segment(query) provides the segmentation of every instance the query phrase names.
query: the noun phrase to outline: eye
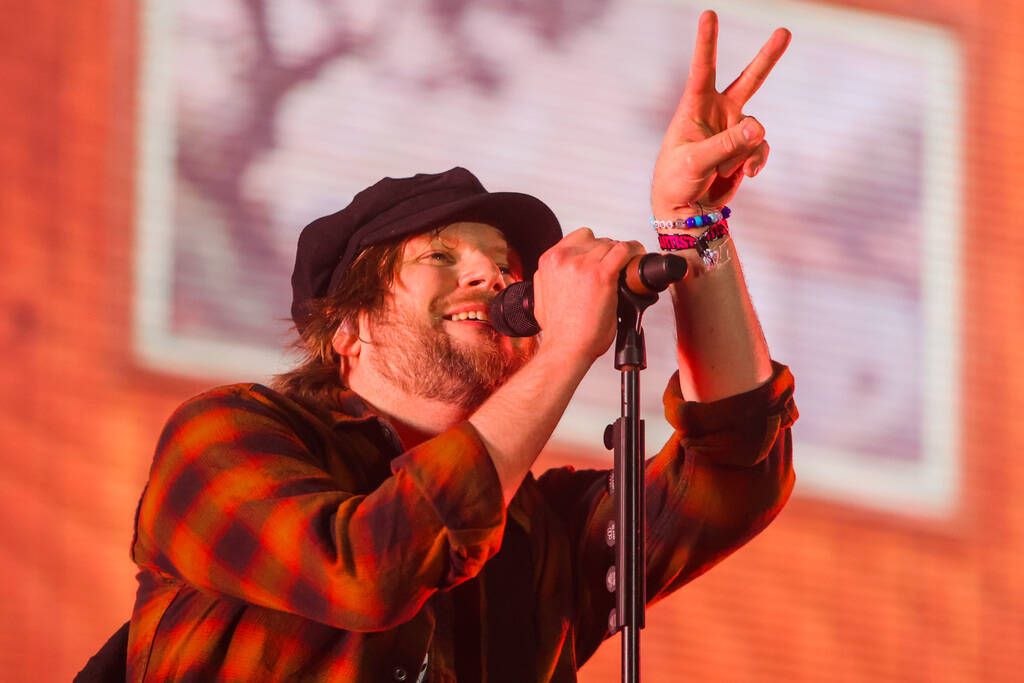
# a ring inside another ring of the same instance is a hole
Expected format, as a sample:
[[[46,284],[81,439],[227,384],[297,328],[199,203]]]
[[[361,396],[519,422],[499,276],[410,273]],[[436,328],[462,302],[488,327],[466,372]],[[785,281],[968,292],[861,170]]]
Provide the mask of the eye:
[[[522,273],[520,269],[513,265],[498,264],[499,271],[507,282],[516,282],[522,280]]]
[[[442,251],[429,251],[422,258],[428,261],[440,264],[448,264],[453,262],[451,255]]]

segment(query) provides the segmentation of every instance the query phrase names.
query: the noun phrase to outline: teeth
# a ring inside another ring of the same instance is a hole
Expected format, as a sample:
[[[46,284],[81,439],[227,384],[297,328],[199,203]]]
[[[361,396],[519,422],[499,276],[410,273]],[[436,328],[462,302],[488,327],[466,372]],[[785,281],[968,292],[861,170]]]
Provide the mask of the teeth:
[[[447,316],[450,320],[457,321],[469,320],[490,321],[486,313],[482,311],[468,311]]]

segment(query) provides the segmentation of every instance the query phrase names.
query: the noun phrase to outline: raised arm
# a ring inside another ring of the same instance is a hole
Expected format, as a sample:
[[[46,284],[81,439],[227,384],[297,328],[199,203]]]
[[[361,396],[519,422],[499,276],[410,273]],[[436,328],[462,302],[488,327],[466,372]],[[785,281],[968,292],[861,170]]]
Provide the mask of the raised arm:
[[[745,177],[754,177],[764,166],[770,151],[762,124],[742,112],[746,103],[759,88],[785,50],[791,37],[788,29],[777,29],[742,73],[722,93],[716,89],[717,15],[707,10],[700,17],[695,48],[684,93],[665,134],[655,168],[652,190],[652,209],[655,220],[673,220],[717,211],[733,198]],[[766,382],[772,374],[768,350],[747,290],[733,241],[728,238],[719,246],[723,263],[708,271],[693,249],[678,252],[689,260],[689,276],[671,288],[676,320],[681,390],[686,400],[707,402],[748,391]],[[699,228],[684,231],[697,237],[703,230]]]

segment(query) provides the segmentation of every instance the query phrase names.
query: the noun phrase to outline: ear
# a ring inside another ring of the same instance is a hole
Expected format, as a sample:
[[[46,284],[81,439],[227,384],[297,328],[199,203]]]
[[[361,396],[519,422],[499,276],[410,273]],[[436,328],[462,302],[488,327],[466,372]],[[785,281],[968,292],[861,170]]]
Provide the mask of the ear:
[[[340,325],[336,331],[332,339],[332,347],[340,357],[343,365],[350,364],[360,356],[362,344],[359,333],[359,329],[353,330],[350,325]]]

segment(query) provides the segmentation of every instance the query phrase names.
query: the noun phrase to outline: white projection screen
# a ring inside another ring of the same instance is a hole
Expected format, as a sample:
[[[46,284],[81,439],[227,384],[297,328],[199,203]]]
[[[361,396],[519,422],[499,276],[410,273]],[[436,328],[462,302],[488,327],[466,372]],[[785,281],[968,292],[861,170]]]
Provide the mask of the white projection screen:
[[[490,188],[534,193],[552,206],[567,231],[583,225],[618,239],[640,239],[655,249],[647,223],[650,173],[664,127],[683,88],[700,4],[675,0],[527,3],[184,2],[146,4],[139,155],[136,351],[150,364],[189,373],[237,378],[284,368],[291,267],[297,233],[312,218],[341,209],[355,193],[380,178],[467,166]],[[958,273],[957,232],[960,161],[948,135],[960,127],[958,54],[952,38],[934,27],[851,10],[807,4],[732,2],[720,8],[719,87],[736,76],[774,27],[785,24],[799,37],[747,109],[765,124],[773,153],[766,172],[744,187],[734,204],[736,242],[774,357],[791,365],[797,376],[802,460],[799,492],[942,516],[957,496]],[[596,449],[603,424],[618,415],[618,377],[608,357],[591,370],[555,436],[563,444]],[[664,300],[646,314],[649,366],[642,387],[650,448],[668,436],[660,411],[660,393],[674,363],[670,308]]]

